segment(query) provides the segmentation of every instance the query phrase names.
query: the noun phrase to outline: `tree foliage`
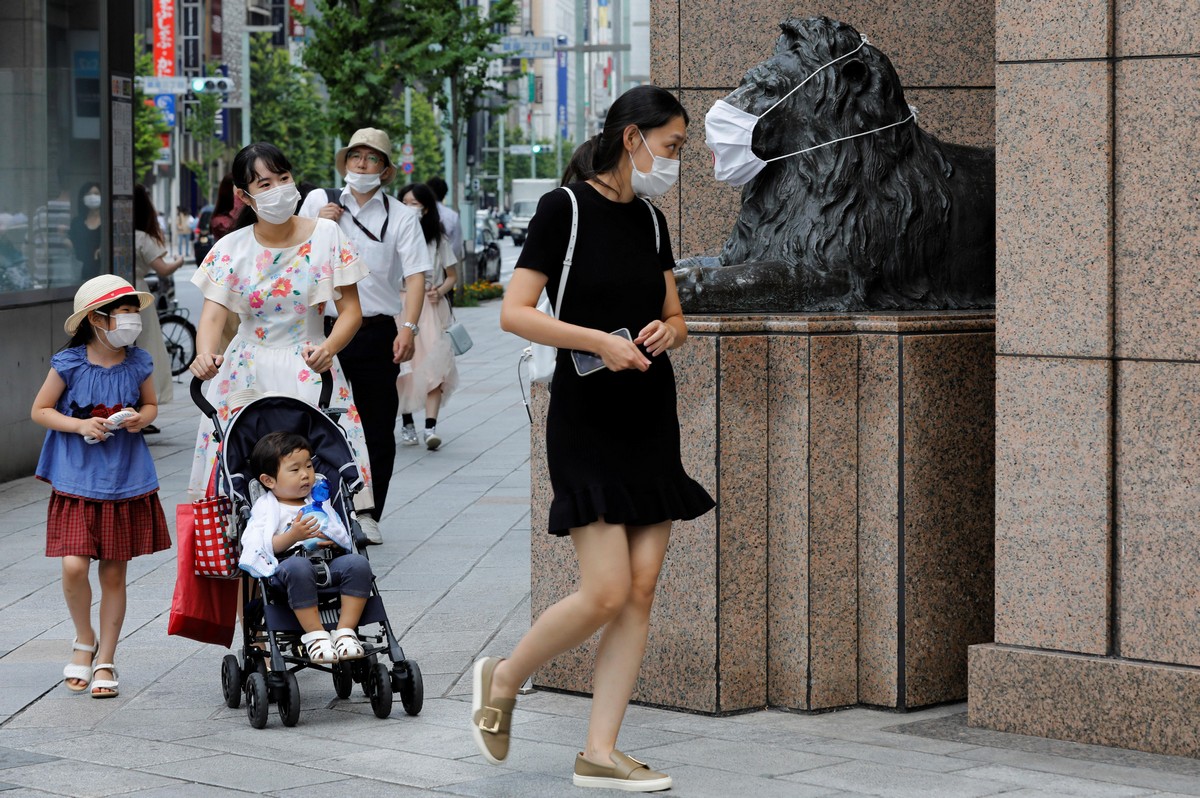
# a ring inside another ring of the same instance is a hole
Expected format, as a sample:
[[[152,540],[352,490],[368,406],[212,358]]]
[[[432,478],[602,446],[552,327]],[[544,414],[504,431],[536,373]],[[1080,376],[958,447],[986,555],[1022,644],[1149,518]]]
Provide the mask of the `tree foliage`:
[[[322,186],[331,185],[333,177],[333,148],[323,101],[316,89],[311,73],[292,63],[288,50],[272,46],[270,34],[254,35],[251,46],[251,140],[274,143],[281,148],[293,164],[295,180],[308,180]]]
[[[151,170],[162,146],[162,135],[170,132],[160,110],[147,95],[138,88],[135,81],[133,100],[134,114],[133,123],[135,180],[144,181]],[[145,46],[144,39],[140,34],[135,37],[135,75],[143,77],[154,76],[152,52]]]
[[[186,131],[192,143],[191,151],[195,158],[182,161],[182,165],[190,171],[196,181],[202,205],[212,201],[212,189],[221,176],[215,172],[222,162],[231,160],[233,153],[230,147],[217,136],[217,115],[224,104],[220,93],[201,93],[195,95],[187,107],[186,120]],[[220,74],[214,67],[210,66],[207,74]]]
[[[443,173],[442,129],[435,118],[433,106],[429,99],[415,90],[412,94],[411,113],[411,124],[406,132],[404,122],[404,93],[385,109],[381,128],[391,136],[394,159],[399,166],[399,150],[407,132],[413,147],[414,172],[410,176],[400,172],[395,180],[397,186],[416,181],[423,182],[429,178]]]

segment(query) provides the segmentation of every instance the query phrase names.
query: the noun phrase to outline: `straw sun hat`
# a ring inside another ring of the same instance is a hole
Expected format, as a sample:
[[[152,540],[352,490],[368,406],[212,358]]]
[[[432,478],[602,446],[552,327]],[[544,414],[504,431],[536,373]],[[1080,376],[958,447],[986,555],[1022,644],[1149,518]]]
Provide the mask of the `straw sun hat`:
[[[338,150],[335,155],[335,166],[340,175],[344,178],[347,172],[346,159],[348,151],[357,146],[368,146],[385,156],[386,164],[384,171],[385,179],[381,179],[381,183],[387,185],[395,176],[395,168],[390,176],[386,176],[387,170],[394,166],[392,159],[392,150],[389,137],[384,131],[373,128],[363,128],[356,131],[351,138],[348,145]]]
[[[83,283],[77,291],[74,298],[74,312],[64,323],[65,331],[69,334],[74,334],[83,318],[90,312],[119,299],[127,297],[135,298],[140,302],[139,309],[144,309],[152,304],[154,300],[151,294],[137,290],[125,280],[115,275],[108,274],[95,277]]]

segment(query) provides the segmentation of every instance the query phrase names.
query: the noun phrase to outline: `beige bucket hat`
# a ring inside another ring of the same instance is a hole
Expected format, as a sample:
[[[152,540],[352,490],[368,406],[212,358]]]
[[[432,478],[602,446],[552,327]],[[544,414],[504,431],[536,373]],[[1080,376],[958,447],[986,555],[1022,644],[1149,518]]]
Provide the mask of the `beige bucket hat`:
[[[92,278],[81,285],[74,296],[74,313],[64,322],[64,329],[69,334],[74,334],[83,318],[90,312],[119,299],[129,297],[136,298],[139,302],[139,309],[144,309],[152,304],[154,299],[151,294],[137,290],[125,280],[115,275],[107,274]]]
[[[373,128],[364,128],[356,131],[351,138],[348,145],[338,150],[335,156],[335,165],[339,174],[344,178],[347,172],[346,159],[348,151],[357,146],[367,146],[381,153],[385,158],[387,163],[381,183],[385,185],[391,182],[396,173],[392,159],[392,149],[390,139],[384,131]],[[387,174],[390,168],[391,174]]]

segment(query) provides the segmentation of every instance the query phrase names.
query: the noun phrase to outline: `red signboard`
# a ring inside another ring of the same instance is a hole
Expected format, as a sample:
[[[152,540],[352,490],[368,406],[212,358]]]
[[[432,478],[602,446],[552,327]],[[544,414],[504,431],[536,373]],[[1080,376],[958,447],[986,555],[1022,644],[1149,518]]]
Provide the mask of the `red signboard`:
[[[154,67],[156,76],[175,76],[175,0],[154,0],[153,12],[154,22]]]
[[[290,36],[299,38],[304,36],[304,28],[299,19],[299,15],[304,13],[305,9],[305,0],[290,0]]]

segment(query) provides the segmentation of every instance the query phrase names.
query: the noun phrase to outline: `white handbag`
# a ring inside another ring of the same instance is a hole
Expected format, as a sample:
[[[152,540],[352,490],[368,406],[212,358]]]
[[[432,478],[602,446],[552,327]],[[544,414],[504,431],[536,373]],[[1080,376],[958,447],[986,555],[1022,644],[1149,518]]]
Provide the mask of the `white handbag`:
[[[578,229],[578,220],[579,216],[577,198],[569,188],[561,186],[570,198],[572,206],[572,222],[569,240],[563,262],[563,266],[555,304],[551,306],[548,295],[544,292],[536,310],[554,318],[560,315],[564,293],[572,263]],[[521,361],[527,364],[530,383],[550,383],[554,375],[557,357],[556,347],[531,342],[523,352]]]

